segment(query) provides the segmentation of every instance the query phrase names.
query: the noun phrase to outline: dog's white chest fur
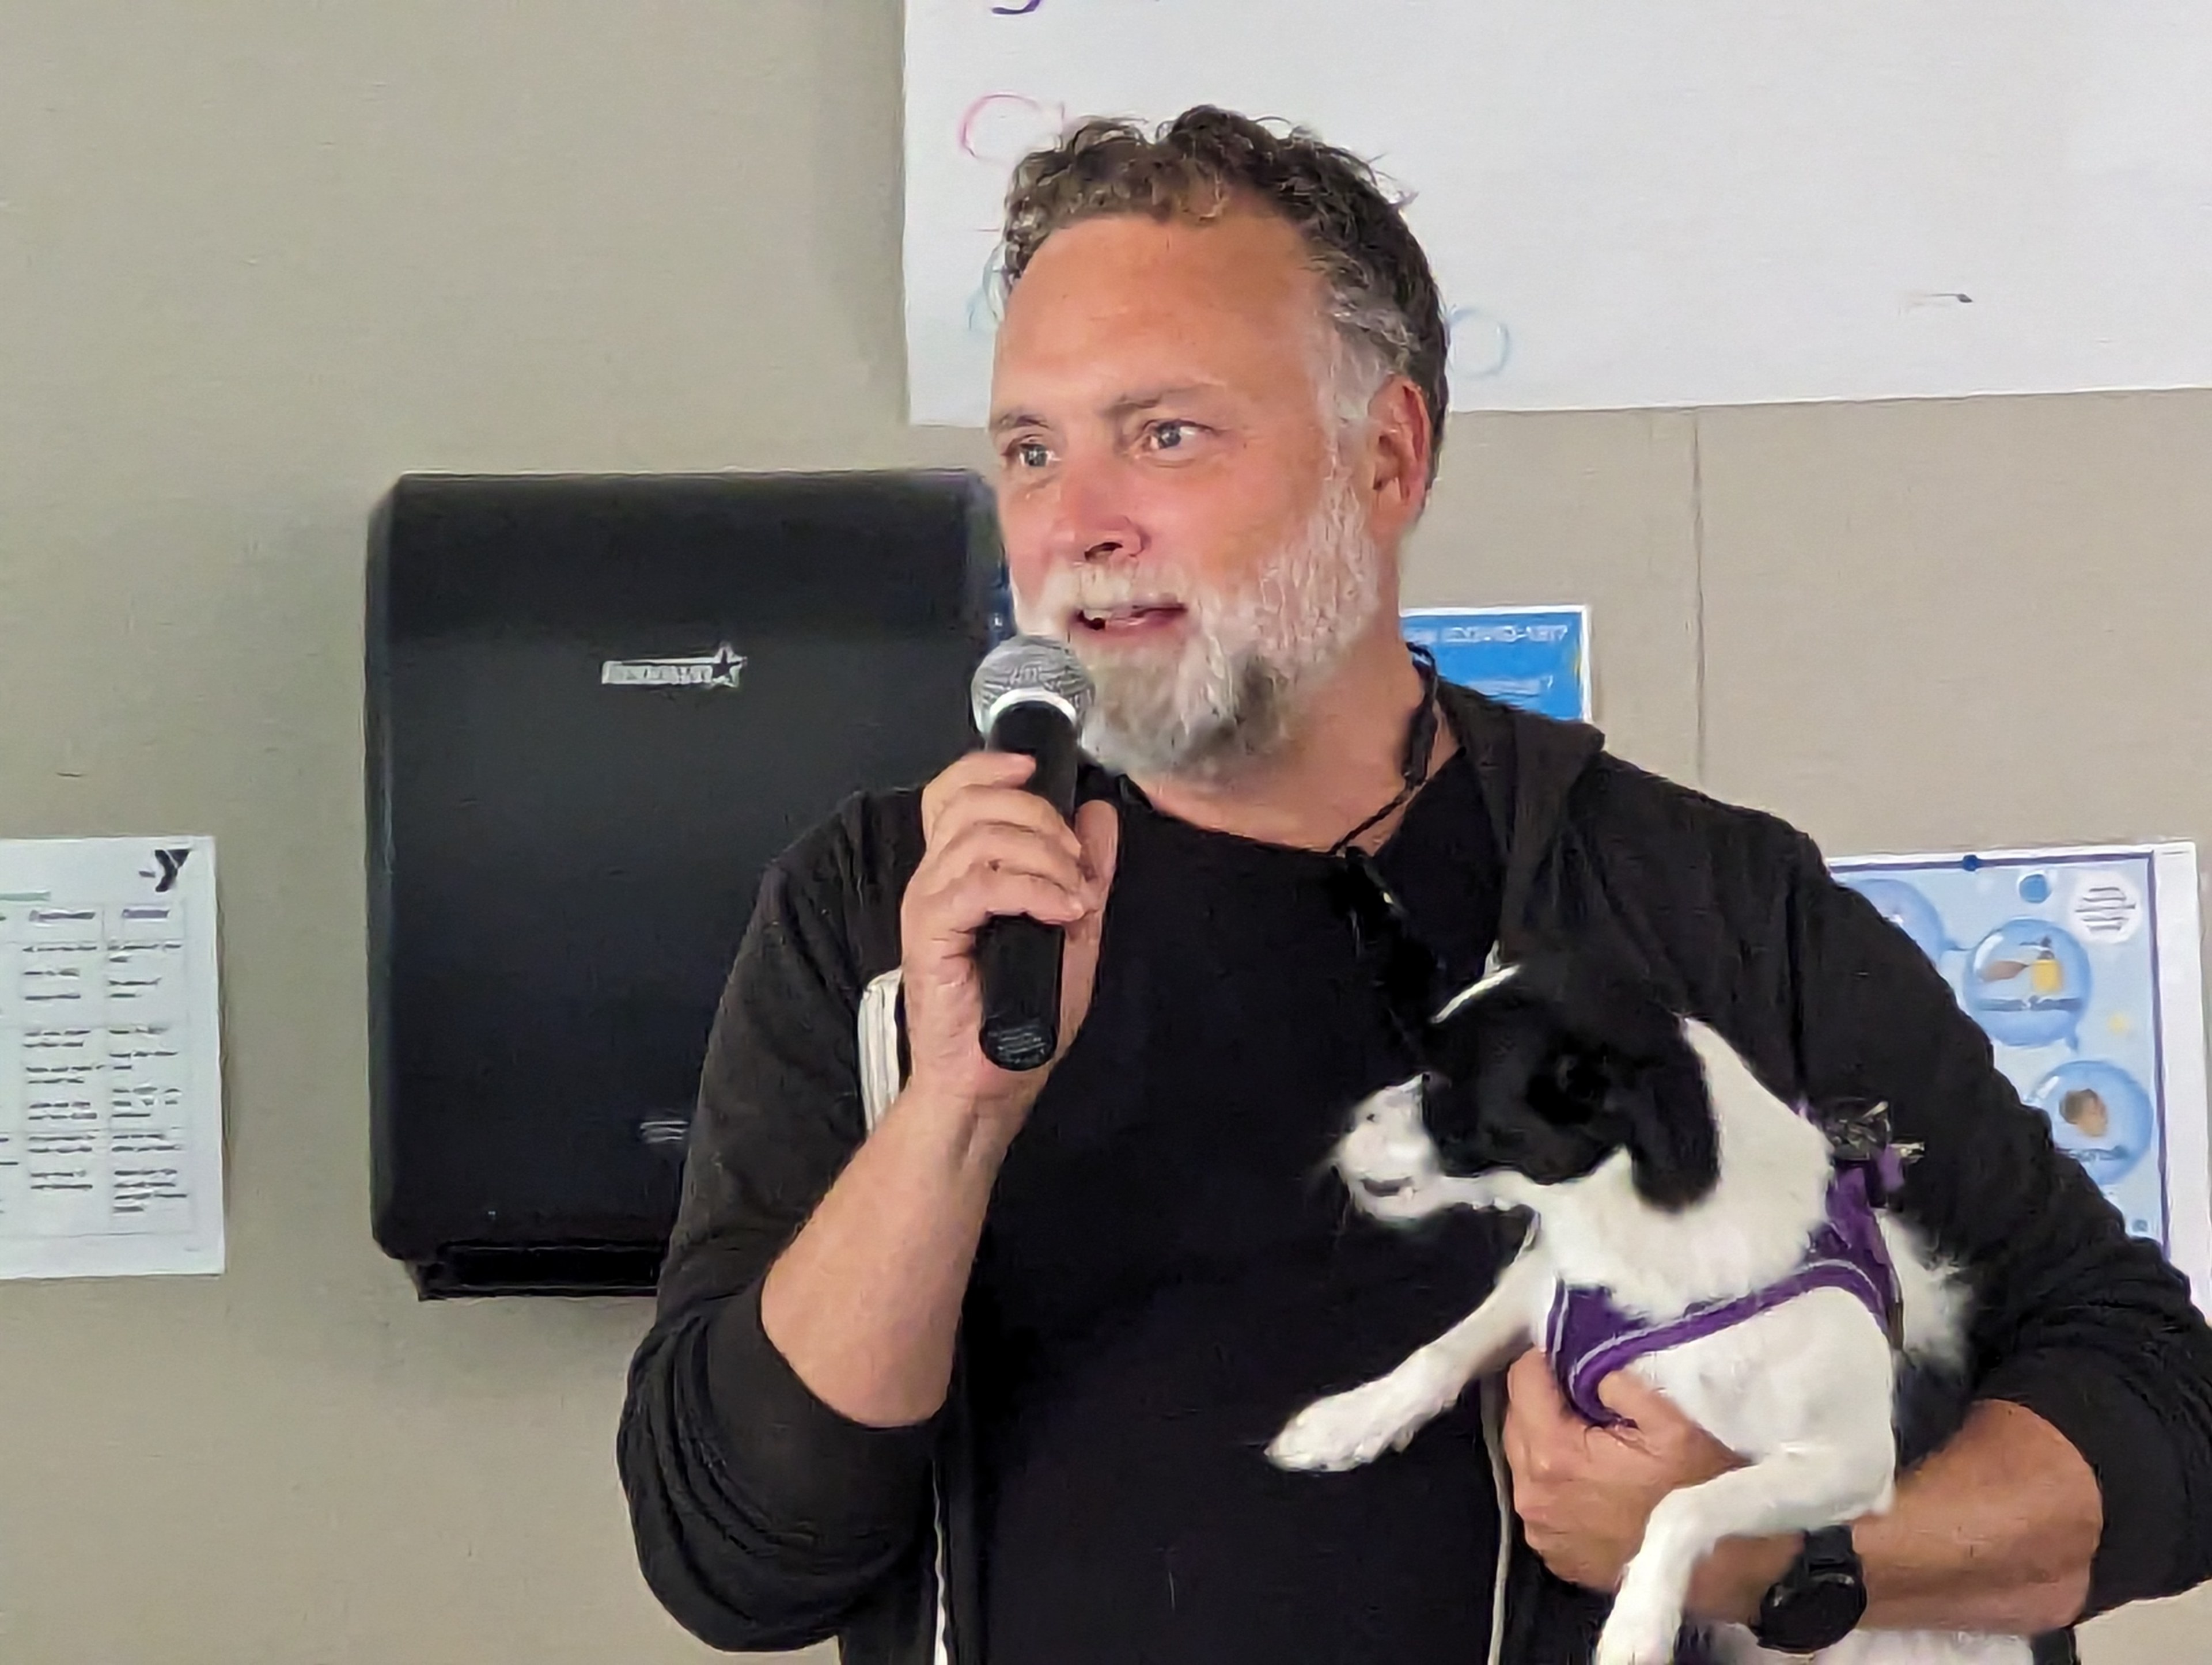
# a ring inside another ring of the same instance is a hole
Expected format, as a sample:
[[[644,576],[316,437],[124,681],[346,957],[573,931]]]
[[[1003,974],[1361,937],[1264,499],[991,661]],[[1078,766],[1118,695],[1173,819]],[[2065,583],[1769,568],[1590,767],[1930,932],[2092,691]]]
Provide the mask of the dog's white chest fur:
[[[1717,1035],[1692,1022],[1680,1030],[1696,1056],[1719,1138],[1718,1177],[1707,1195],[1683,1208],[1655,1208],[1640,1196],[1628,1152],[1619,1150],[1573,1179],[1542,1184],[1510,1168],[1450,1174],[1424,1123],[1424,1085],[1407,1081],[1366,1101],[1338,1150],[1338,1166],[1363,1208],[1383,1219],[1410,1220],[1453,1206],[1528,1208],[1538,1222],[1529,1242],[1480,1308],[1381,1379],[1314,1403],[1288,1423],[1268,1452],[1285,1468],[1328,1471],[1358,1466],[1403,1446],[1469,1385],[1541,1340],[1559,1284],[1603,1289],[1623,1312],[1662,1324],[1701,1303],[1727,1300],[1771,1286],[1793,1270],[1824,1207],[1831,1161],[1824,1136],[1767,1092]],[[1741,1468],[1662,1499],[1626,1571],[1597,1648],[1596,1665],[1661,1665],[1671,1660],[1692,1571],[1720,1539],[1811,1529],[1886,1510],[1894,1496],[1893,1356],[1889,1334],[1864,1302],[1841,1289],[1814,1288],[1728,1326],[1644,1354],[1628,1366],[1744,1460]],[[1881,1230],[1898,1279],[1906,1352],[1942,1360],[1954,1354],[1961,1334],[1961,1296],[1899,1222],[1884,1215]],[[1821,1665],[2026,1665],[2031,1653],[2021,1638],[1861,1632],[1818,1656]],[[1771,1659],[1742,1629],[1722,1626],[1711,1638],[1717,1656],[1730,1662]]]

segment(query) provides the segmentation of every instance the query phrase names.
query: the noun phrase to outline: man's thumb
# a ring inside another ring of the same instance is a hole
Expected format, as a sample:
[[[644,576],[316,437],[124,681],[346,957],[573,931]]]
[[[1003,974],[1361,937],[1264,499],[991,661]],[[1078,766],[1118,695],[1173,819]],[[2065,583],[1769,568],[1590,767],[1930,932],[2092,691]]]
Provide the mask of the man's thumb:
[[[1597,1395],[1601,1404],[1649,1437],[1686,1422],[1681,1412],[1665,1396],[1626,1368],[1606,1375],[1598,1384]]]
[[[1119,823],[1115,806],[1107,799],[1092,799],[1078,806],[1073,826],[1083,849],[1085,868],[1094,886],[1095,898],[1102,905],[1114,875],[1118,855]]]

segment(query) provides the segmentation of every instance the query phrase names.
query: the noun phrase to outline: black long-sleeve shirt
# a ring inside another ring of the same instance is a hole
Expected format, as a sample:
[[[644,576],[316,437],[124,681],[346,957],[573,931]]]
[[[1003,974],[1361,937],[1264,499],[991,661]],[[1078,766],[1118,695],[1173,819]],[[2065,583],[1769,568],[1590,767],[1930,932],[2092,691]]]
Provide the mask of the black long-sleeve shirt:
[[[1784,1097],[1887,1100],[1900,1138],[1923,1145],[1899,1203],[1973,1282],[1969,1364],[1974,1395],[2023,1404],[2056,1427],[2083,1454],[2102,1491],[2105,1525],[2092,1578],[2091,1611],[2188,1588],[2212,1576],[2212,1334],[2154,1245],[2136,1239],[1995,1066],[1990,1046],[1917,947],[1828,873],[1812,842],[1770,817],[1721,805],[1604,755],[1594,731],[1522,714],[1448,688],[1445,711],[1468,756],[1504,866],[1498,943],[1507,958],[1562,940],[1620,958],[1722,1034]],[[760,1331],[759,1281],[865,1135],[854,1020],[866,983],[898,963],[897,901],[922,849],[916,793],[858,799],[775,865],[733,970],[705,1069],[681,1216],[661,1285],[659,1316],[634,1362],[619,1453],[644,1571],[671,1612],[707,1641],[727,1648],[789,1647],[840,1634],[849,1665],[908,1665],[939,1650],[973,1665],[979,1584],[973,1384],[964,1359],[945,1411],[914,1429],[871,1430],[844,1419],[807,1390]],[[1604,1604],[1553,1579],[1524,1552],[1505,1585],[1508,1661],[1582,1658]]]

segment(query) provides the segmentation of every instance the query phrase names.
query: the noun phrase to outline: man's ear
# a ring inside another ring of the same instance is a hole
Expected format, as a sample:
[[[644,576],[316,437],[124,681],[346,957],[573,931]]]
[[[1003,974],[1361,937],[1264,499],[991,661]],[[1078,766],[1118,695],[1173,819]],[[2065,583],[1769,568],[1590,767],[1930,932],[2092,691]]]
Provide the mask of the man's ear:
[[[1718,1178],[1718,1138],[1716,1121],[1698,1058],[1685,1042],[1662,1059],[1640,1060],[1617,1081],[1609,1096],[1609,1108],[1625,1121],[1634,1185],[1644,1200],[1671,1212],[1708,1196]]]
[[[1389,380],[1370,401],[1366,477],[1362,483],[1378,538],[1387,544],[1405,535],[1419,518],[1430,489],[1431,464],[1436,441],[1427,408],[1419,387],[1402,374]]]

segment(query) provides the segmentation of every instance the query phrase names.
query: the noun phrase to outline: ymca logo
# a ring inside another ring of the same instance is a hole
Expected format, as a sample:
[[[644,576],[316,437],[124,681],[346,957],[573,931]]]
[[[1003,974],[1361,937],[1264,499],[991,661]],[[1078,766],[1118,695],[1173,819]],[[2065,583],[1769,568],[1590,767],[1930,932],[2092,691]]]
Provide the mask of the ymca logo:
[[[158,874],[142,871],[142,876],[156,879],[155,889],[157,894],[171,891],[177,883],[181,871],[192,851],[188,848],[158,848],[153,853],[159,869]]]

